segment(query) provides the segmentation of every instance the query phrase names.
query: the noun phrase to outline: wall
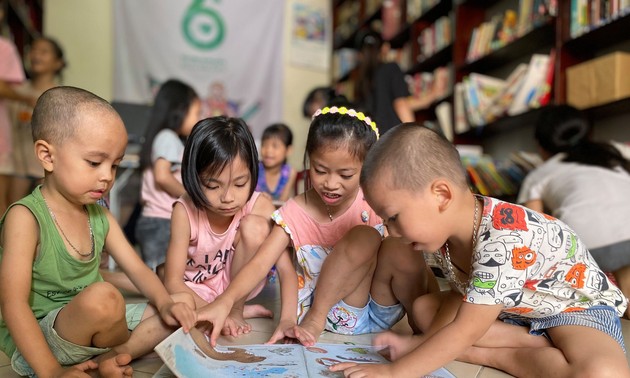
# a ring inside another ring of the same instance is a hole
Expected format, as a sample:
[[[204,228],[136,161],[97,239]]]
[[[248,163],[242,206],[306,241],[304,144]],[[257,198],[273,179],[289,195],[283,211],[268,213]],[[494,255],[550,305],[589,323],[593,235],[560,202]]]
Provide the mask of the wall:
[[[85,88],[108,100],[112,100],[113,86],[114,54],[113,37],[113,0],[86,1],[82,0],[56,0],[44,2],[44,33],[58,39],[64,48],[69,65],[64,74],[64,84]],[[304,149],[309,122],[301,113],[302,103],[309,90],[316,86],[330,84],[329,73],[310,70],[290,65],[287,55],[290,30],[287,26],[283,43],[284,49],[283,108],[282,115],[283,121],[291,127],[294,133],[294,152],[289,161],[296,169],[301,170]],[[285,0],[285,25],[289,25],[289,9],[291,1]],[[326,4],[328,0],[315,0]]]
[[[87,1],[81,0],[56,0],[44,2],[44,33],[57,39],[63,47],[66,55],[68,66],[64,72],[64,84],[85,88],[106,99],[111,100],[113,89],[113,30],[112,15],[113,11],[112,0]]]

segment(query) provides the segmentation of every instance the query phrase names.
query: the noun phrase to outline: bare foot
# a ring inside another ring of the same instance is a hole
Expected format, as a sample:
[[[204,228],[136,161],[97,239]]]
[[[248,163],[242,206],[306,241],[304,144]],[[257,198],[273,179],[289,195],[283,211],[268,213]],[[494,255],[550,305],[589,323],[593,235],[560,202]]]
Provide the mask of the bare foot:
[[[113,356],[109,356],[99,360],[98,365],[98,370],[101,377],[108,378],[112,378],[133,377],[133,368],[129,364],[131,361],[131,355],[127,354],[118,354]]]
[[[243,311],[243,319],[258,318],[273,318],[273,312],[261,305],[257,304],[251,305],[245,305]]]
[[[221,334],[223,335],[237,337],[243,334],[249,333],[251,330],[251,325],[244,320],[243,312],[239,309],[233,308],[228,316],[225,321]]]

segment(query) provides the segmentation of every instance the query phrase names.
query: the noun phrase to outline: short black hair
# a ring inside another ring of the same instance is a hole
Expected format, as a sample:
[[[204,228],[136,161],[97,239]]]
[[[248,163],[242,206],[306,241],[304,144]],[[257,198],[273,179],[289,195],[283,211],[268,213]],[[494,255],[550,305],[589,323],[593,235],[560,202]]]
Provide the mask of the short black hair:
[[[197,208],[206,208],[211,206],[204,193],[204,185],[201,180],[203,173],[212,175],[220,173],[225,167],[239,157],[246,163],[251,175],[249,199],[251,197],[255,189],[258,178],[258,154],[254,139],[246,123],[242,119],[222,116],[217,116],[204,119],[195,124],[190,135],[186,141],[182,163],[182,177],[184,188]]]
[[[407,190],[413,192],[421,190],[433,180],[442,177],[462,188],[468,188],[467,175],[457,150],[452,143],[439,133],[424,126],[413,123],[403,123],[389,130],[369,151],[363,164],[360,179],[362,188],[367,191],[375,179],[382,179],[387,171],[391,181],[386,184],[388,188]]]
[[[304,101],[303,106],[303,115],[310,118],[312,115],[310,111],[310,105],[316,101],[320,101],[325,104],[328,105],[331,100],[337,96],[334,89],[330,87],[325,87],[316,87],[310,91]]]
[[[76,121],[79,114],[86,109],[101,111],[120,117],[113,107],[104,99],[84,89],[70,86],[58,86],[45,91],[38,99],[34,108],[31,122],[33,141],[44,140],[52,143],[61,144],[68,139],[72,137],[80,125]]]
[[[286,124],[282,123],[274,123],[266,128],[263,132],[261,139],[262,142],[270,138],[276,138],[280,139],[285,146],[288,147],[292,145],[293,135],[290,129]]]

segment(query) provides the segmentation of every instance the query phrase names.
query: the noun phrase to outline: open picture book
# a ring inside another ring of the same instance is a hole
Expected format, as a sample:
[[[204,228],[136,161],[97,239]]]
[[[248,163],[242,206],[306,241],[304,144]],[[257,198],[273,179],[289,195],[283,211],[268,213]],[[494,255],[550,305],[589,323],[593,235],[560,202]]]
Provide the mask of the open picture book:
[[[307,347],[297,344],[219,346],[215,349],[210,346],[207,337],[201,332],[194,328],[187,334],[180,328],[157,346],[155,350],[173,374],[180,378],[186,378],[207,376],[216,377],[343,377],[343,372],[331,372],[327,367],[342,362],[373,363],[390,363],[383,355],[381,348],[363,345],[341,344],[317,344],[311,347]],[[455,378],[444,367],[425,377]]]

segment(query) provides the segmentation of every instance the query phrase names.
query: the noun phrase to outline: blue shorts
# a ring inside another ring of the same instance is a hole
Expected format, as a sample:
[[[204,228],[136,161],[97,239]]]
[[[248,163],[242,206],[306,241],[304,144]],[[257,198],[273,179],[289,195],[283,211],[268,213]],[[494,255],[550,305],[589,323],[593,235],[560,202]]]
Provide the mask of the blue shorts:
[[[398,304],[390,306],[383,306],[375,302],[370,296],[367,304],[362,308],[354,307],[347,304],[342,300],[332,307],[327,316],[325,329],[331,332],[339,334],[350,335],[381,332],[389,329],[404,317],[404,309],[402,305]]]
[[[608,306],[594,306],[583,311],[567,312],[541,318],[529,318],[517,315],[506,313],[501,313],[499,319],[506,323],[521,326],[529,327],[529,333],[533,335],[542,335],[551,340],[546,330],[554,327],[572,325],[583,326],[596,329],[607,334],[617,341],[625,352],[625,347],[620,320],[615,310]]]
[[[63,339],[57,333],[54,328],[54,323],[59,312],[63,307],[50,312],[38,322],[51,351],[57,360],[62,366],[73,365],[86,361],[96,356],[104,353],[110,350],[110,348],[101,348],[84,346],[78,345]],[[133,330],[139,324],[148,304],[146,303],[126,304],[126,317],[128,329]],[[20,352],[16,349],[11,358],[11,365],[15,372],[22,376],[34,377],[35,373],[26,361]]]

